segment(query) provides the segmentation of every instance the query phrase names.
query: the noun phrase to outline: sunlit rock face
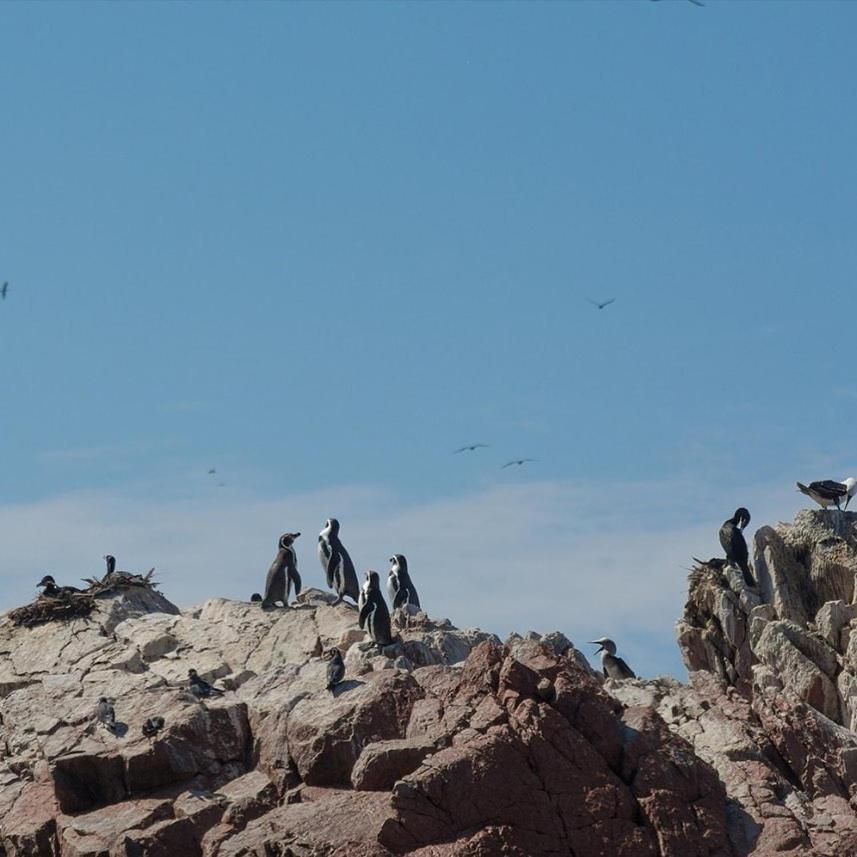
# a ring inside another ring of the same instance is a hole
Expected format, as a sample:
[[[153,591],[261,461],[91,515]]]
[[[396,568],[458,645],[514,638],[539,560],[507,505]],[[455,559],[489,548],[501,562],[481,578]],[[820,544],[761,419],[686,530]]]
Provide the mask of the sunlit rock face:
[[[760,528],[752,544],[757,587],[747,588],[739,571],[716,564],[695,568],[677,638],[690,673],[687,685],[671,678],[605,681],[562,633],[513,635],[504,643],[483,630],[461,629],[417,611],[396,618],[396,643],[379,650],[358,627],[356,609],[312,588],[290,609],[216,599],[182,612],[155,591],[119,591],[102,597],[88,618],[17,628],[5,616],[0,625],[0,855],[266,857],[273,855],[463,857],[570,855],[622,857],[857,854],[857,818],[852,801],[857,779],[857,646],[854,574],[857,569],[857,515],[803,511],[793,524]],[[332,692],[327,689],[325,653],[335,645],[343,654],[347,675]],[[187,674],[191,667],[223,693],[199,698],[188,691]],[[109,730],[93,716],[99,696],[113,700],[117,726]],[[152,716],[164,717],[164,728],[146,737],[142,725]]]

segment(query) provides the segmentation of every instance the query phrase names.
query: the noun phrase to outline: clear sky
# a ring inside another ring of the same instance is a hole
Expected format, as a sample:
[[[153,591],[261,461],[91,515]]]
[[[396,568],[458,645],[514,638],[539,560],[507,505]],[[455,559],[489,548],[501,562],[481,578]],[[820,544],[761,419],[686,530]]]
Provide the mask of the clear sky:
[[[122,568],[159,568],[165,594],[184,605],[214,595],[245,598],[261,586],[280,531],[299,529],[299,562],[306,584],[322,584],[314,537],[328,515],[338,515],[358,568],[385,568],[392,552],[406,553],[430,613],[499,631],[561,628],[577,645],[606,633],[639,671],[681,673],[671,625],[682,609],[688,557],[717,554],[716,528],[740,504],[753,512],[753,526],[800,509],[793,481],[853,474],[857,391],[850,329],[857,315],[857,144],[855,2],[565,2],[561,3],[297,3],[0,3],[0,280],[11,284],[0,310],[0,609],[28,600],[43,572],[70,582],[101,568],[101,554],[115,553]],[[492,447],[454,457],[451,450],[478,440]],[[539,461],[501,471],[501,463],[525,455]],[[600,312],[586,298],[617,300]]]

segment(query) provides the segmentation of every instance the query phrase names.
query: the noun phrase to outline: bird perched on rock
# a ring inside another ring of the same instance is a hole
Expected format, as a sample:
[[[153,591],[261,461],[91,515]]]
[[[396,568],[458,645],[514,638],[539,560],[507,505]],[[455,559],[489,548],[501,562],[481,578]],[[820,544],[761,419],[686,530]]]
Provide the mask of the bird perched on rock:
[[[263,600],[263,596],[259,593],[253,593],[250,598],[250,601],[254,603],[257,602],[262,602]]]
[[[409,604],[420,607],[420,600],[416,589],[410,577],[406,556],[399,554],[395,554],[390,559],[391,565],[388,576],[387,585],[387,593],[394,610],[399,609]]]
[[[198,698],[207,698],[213,695],[220,696],[224,695],[223,691],[215,687],[200,677],[195,669],[189,669],[188,673],[189,679],[189,688],[191,693]]]
[[[106,574],[107,577],[111,576],[115,572],[116,566],[116,560],[114,556],[110,555],[106,555],[102,558],[105,560],[107,569]]]
[[[850,477],[841,482],[829,480],[811,482],[808,486],[798,482],[796,484],[799,491],[808,496],[825,509],[832,505],[841,510],[841,504],[844,499],[846,511],[851,499],[857,491],[857,479]]]
[[[165,725],[165,721],[163,717],[159,716],[155,716],[147,719],[142,726],[142,734],[145,736],[150,738],[155,736]]]
[[[341,652],[337,647],[332,647],[327,654],[329,660],[327,666],[327,688],[332,694],[338,684],[343,680],[345,673],[345,668]]]
[[[339,534],[340,525],[337,519],[331,518],[326,521],[325,526],[319,535],[319,557],[321,564],[325,571],[328,588],[334,589],[338,595],[337,604],[347,596],[357,603],[359,599],[359,587],[353,563],[348,553],[340,541]]]
[[[623,659],[616,656],[616,645],[614,641],[608,638],[604,637],[590,642],[599,646],[598,652],[602,652],[602,667],[605,677],[613,679],[619,679],[636,678],[635,674]]]
[[[723,523],[719,531],[719,540],[726,554],[727,561],[742,571],[745,583],[749,586],[756,585],[748,561],[748,548],[742,531],[750,521],[750,513],[746,508],[742,507],[737,509],[732,517]]]
[[[287,608],[290,589],[294,586],[295,596],[299,595],[301,590],[301,579],[297,569],[297,557],[292,543],[301,533],[285,533],[280,537],[278,545],[278,552],[268,572],[266,580],[265,593],[262,603],[263,608],[272,607],[278,602]]]
[[[359,614],[358,622],[361,629],[365,627],[371,638],[381,650],[393,642],[391,634],[390,617],[389,611],[380,590],[379,577],[377,572],[370,570],[365,602]]]
[[[38,587],[42,587],[44,595],[54,598],[59,598],[66,597],[74,593],[78,593],[82,590],[69,586],[58,587],[52,575],[45,575],[40,582],[35,585]]]
[[[97,721],[112,733],[116,734],[117,727],[114,708],[110,701],[105,696],[99,698],[96,710]]]

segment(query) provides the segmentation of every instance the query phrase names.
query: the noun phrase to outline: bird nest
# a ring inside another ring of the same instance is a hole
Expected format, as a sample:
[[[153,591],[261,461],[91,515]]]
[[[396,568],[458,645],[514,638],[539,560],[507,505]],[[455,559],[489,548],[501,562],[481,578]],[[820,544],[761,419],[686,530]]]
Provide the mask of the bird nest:
[[[115,572],[102,578],[89,578],[83,581],[90,585],[85,589],[78,591],[61,590],[59,594],[51,596],[42,593],[35,601],[10,611],[8,615],[13,624],[20,626],[31,626],[47,622],[87,617],[96,608],[96,597],[127,588],[142,588],[152,590],[156,587],[153,579],[154,569],[151,569],[147,574],[134,574],[126,572]]]

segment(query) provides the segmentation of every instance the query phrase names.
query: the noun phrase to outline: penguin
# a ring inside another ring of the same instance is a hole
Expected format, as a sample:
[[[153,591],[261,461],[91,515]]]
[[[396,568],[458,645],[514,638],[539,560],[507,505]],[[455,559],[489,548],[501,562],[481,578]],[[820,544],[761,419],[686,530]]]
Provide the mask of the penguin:
[[[407,561],[404,555],[396,554],[390,558],[391,565],[387,582],[387,592],[394,611],[409,604],[420,608],[420,600],[409,574]]]
[[[97,721],[112,733],[116,734],[117,728],[114,707],[106,697],[99,697],[98,704],[96,710]]]
[[[742,507],[736,510],[733,517],[724,522],[719,531],[719,538],[721,545],[726,553],[727,562],[741,570],[746,584],[753,587],[755,583],[748,561],[748,548],[742,531],[750,521],[750,513],[746,508]]]
[[[796,484],[799,491],[808,496],[825,509],[832,505],[841,511],[841,501],[845,500],[845,511],[857,490],[857,479],[849,477],[841,483],[831,480],[825,480],[812,482],[808,486],[798,482]]]
[[[259,593],[253,593],[250,598],[250,602],[253,603],[258,602],[262,602],[263,598],[261,594]]]
[[[380,589],[378,573],[370,570],[368,588],[364,605],[359,614],[359,626],[362,630],[365,627],[373,641],[378,645],[379,651],[393,642],[391,634],[390,615]]]
[[[147,719],[142,726],[142,734],[146,737],[150,738],[155,736],[165,725],[165,721],[163,717],[159,716],[155,716]]]
[[[370,579],[368,570],[365,574],[365,578],[364,582],[361,586],[357,601],[358,611],[362,610],[366,602],[369,589]]]
[[[294,584],[295,596],[299,595],[301,590],[301,579],[297,570],[297,561],[293,543],[300,533],[286,533],[280,537],[278,545],[278,552],[267,574],[265,593],[262,602],[262,608],[274,607],[277,602],[281,602],[287,608],[290,589]]]
[[[328,587],[335,590],[338,597],[334,604],[338,604],[346,595],[356,603],[359,601],[359,587],[353,563],[348,553],[339,539],[339,523],[337,519],[331,518],[326,521],[324,528],[319,535],[319,557],[321,564],[325,571]]]
[[[345,673],[345,668],[341,653],[339,649],[334,647],[330,649],[327,655],[329,659],[327,667],[327,683],[326,687],[333,695],[337,685],[343,680]]]
[[[110,577],[115,572],[116,564],[116,560],[114,556],[110,555],[106,555],[102,558],[106,561],[107,572],[106,573],[106,577]]]
[[[595,653],[602,652],[602,667],[605,678],[618,679],[636,678],[635,674],[623,659],[616,656],[616,645],[614,641],[605,637],[590,642],[600,647]]]
[[[199,699],[208,697],[212,695],[223,696],[224,692],[209,683],[200,677],[195,669],[189,669],[188,673],[189,679],[189,688],[191,693]]]
[[[54,578],[50,575],[45,575],[40,582],[35,585],[38,587],[43,587],[43,594],[49,597],[56,598],[67,597],[72,594],[81,592],[81,590],[74,587],[68,586],[60,587],[56,585]]]

